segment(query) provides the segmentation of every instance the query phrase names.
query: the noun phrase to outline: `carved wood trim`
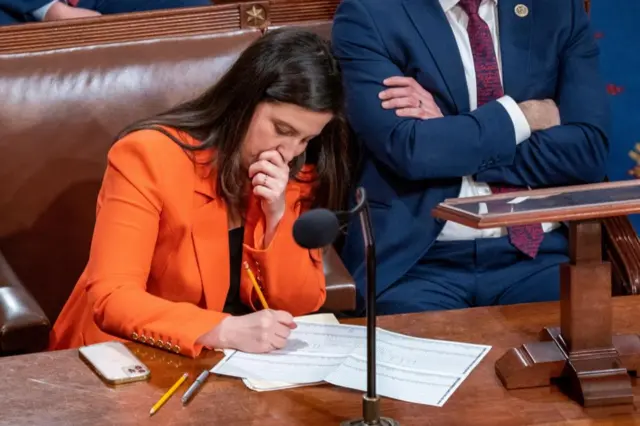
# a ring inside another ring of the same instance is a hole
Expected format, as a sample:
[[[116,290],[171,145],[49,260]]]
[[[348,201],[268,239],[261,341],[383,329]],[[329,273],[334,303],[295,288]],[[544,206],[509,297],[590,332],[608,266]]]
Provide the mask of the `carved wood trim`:
[[[612,263],[613,274],[614,294],[640,294],[640,241],[628,217],[624,216],[607,218],[603,220],[604,230],[604,240],[605,250],[608,260]]]
[[[60,49],[157,39],[202,35],[239,30],[248,27],[241,25],[241,4],[228,4],[195,8],[177,9],[104,16],[73,21],[63,21],[27,24],[12,26],[0,27],[0,54],[27,53]]]
[[[268,0],[261,2],[257,2],[243,3],[239,4],[240,8],[240,12],[241,22],[240,21],[241,28],[245,28],[266,29],[270,22],[270,8]]]
[[[291,1],[273,0],[270,2],[271,14],[271,23],[274,25],[285,25],[291,23],[307,22],[326,21],[332,21],[340,0],[321,0],[299,1]]]

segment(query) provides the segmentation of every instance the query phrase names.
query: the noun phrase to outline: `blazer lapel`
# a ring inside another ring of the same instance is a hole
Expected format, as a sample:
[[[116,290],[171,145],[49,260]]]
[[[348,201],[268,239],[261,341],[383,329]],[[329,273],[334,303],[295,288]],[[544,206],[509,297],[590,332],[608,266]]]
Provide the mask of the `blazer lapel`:
[[[518,102],[528,100],[522,99],[523,93],[529,81],[528,75],[530,68],[530,55],[532,35],[533,12],[533,0],[498,0],[499,32],[504,92],[512,97]]]
[[[457,44],[452,29],[438,0],[404,0],[403,4],[409,17],[429,50],[434,61],[437,66],[457,109],[457,113],[469,112],[469,96],[464,69]]]
[[[213,176],[209,177],[197,177],[194,191],[194,207],[192,227],[192,239],[198,267],[200,274],[207,309],[222,310],[226,293],[228,292],[230,277],[229,267],[230,257],[228,243],[228,228],[227,209],[224,200],[216,196]]]

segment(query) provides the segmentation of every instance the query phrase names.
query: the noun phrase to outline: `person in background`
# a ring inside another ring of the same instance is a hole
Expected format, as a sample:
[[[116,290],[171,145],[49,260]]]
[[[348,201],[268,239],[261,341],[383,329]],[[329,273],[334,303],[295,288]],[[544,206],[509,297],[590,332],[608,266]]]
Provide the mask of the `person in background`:
[[[604,179],[608,152],[609,108],[605,86],[599,74],[598,50],[582,0],[543,1],[525,0],[346,0],[339,5],[332,28],[332,46],[341,66],[346,89],[348,119],[361,143],[364,158],[359,183],[368,191],[378,259],[377,292],[379,313],[387,314],[554,300],[559,297],[559,265],[568,260],[566,230],[559,222],[479,230],[433,218],[431,210],[446,199],[539,188],[599,182]],[[342,256],[363,295],[365,276],[359,225],[349,227]]]
[[[50,21],[99,16],[105,14],[110,14],[157,10],[179,8],[205,6],[213,4],[210,0],[52,0],[0,0],[0,26],[27,22]]]
[[[108,154],[108,162],[97,204],[97,215],[88,263],[51,331],[50,350],[72,348],[115,339],[134,340],[195,358],[203,348],[231,348],[251,352],[265,352],[283,347],[294,324],[293,316],[314,312],[324,304],[326,293],[321,252],[302,249],[293,241],[293,223],[303,210],[316,207],[340,208],[348,179],[347,145],[348,129],[343,114],[343,90],[339,70],[326,41],[312,33],[298,28],[269,32],[247,48],[221,80],[202,95],[153,118],[140,121],[125,129]],[[245,262],[254,274],[270,309],[263,309],[249,273],[243,267]],[[316,162],[305,165],[307,153],[314,156]]]

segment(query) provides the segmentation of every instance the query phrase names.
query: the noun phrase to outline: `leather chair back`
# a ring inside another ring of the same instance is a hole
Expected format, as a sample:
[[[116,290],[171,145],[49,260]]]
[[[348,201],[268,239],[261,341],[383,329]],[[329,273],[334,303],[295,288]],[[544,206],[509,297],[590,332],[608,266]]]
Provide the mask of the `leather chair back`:
[[[158,113],[201,92],[214,83],[248,45],[262,35],[258,29],[248,29],[230,32],[186,37],[143,40],[1,56],[0,97],[0,249],[21,281],[26,284],[51,321],[55,320],[86,263],[95,219],[95,201],[106,164],[106,155],[118,132],[133,121]]]

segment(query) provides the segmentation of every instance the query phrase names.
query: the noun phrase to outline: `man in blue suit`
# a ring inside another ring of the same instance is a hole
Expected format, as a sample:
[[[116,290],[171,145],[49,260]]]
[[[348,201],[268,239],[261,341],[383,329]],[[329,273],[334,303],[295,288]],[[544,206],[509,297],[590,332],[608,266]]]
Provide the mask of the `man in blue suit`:
[[[605,89],[598,72],[598,50],[581,0],[344,0],[339,7],[333,25],[332,43],[344,75],[349,120],[359,140],[363,157],[358,183],[367,189],[376,241],[378,266],[377,295],[379,313],[385,314],[552,300],[559,298],[559,264],[568,261],[566,229],[558,222],[504,229],[477,230],[432,218],[431,209],[447,198],[485,195],[489,193],[598,182],[605,176],[609,114]],[[358,285],[361,310],[365,273],[360,226],[350,226],[342,256]]]
[[[28,22],[57,20],[99,16],[103,14],[126,13],[131,12],[211,5],[211,1],[207,0],[0,0],[0,26]]]

